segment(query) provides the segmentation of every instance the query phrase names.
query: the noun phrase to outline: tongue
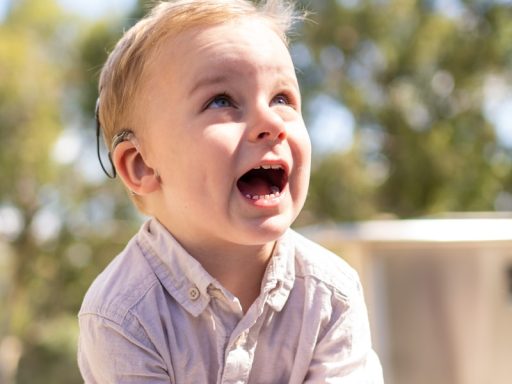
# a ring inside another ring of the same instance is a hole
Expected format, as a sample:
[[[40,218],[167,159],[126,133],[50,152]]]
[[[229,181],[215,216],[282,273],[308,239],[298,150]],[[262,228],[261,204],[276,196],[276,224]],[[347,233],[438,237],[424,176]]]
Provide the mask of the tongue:
[[[238,187],[244,195],[249,194],[253,196],[256,195],[264,195],[273,193],[270,188],[269,184],[265,179],[254,177],[247,181],[243,180],[239,180]]]

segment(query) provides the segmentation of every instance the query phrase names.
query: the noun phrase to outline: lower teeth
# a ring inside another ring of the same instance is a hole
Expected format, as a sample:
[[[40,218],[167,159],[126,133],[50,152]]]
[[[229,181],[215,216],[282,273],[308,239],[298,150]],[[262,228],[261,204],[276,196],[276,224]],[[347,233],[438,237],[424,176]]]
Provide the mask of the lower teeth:
[[[273,190],[274,193],[270,194],[262,195],[254,195],[246,194],[246,196],[248,199],[257,200],[263,199],[267,200],[276,198],[282,195],[281,194],[278,189],[277,191]]]

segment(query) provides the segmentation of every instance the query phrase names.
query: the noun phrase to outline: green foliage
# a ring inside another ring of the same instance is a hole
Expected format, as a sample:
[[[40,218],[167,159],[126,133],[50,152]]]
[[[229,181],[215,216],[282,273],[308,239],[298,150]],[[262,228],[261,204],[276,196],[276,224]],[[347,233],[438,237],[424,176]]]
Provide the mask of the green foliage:
[[[335,153],[326,156],[317,167],[314,167],[311,178],[309,194],[303,215],[309,215],[309,220],[330,221],[350,220],[355,221],[375,214],[373,203],[373,181],[364,170],[363,160],[359,155],[358,151],[353,150],[345,154]]]
[[[106,27],[107,22],[90,27],[80,20],[63,13],[55,1],[24,0],[13,2],[6,19],[0,25],[0,166],[1,172],[0,197],[0,383],[81,383],[76,362],[77,313],[85,291],[95,277],[124,245],[137,226],[137,219],[123,189],[118,185],[106,185],[99,179],[88,180],[78,163],[59,163],[54,156],[54,145],[64,132],[70,131],[90,142],[86,145],[94,148],[94,125],[89,118],[98,71],[107,54],[102,44],[114,40],[114,35],[120,33],[122,26],[117,22],[116,33]],[[75,127],[78,123],[85,128],[82,137]],[[84,150],[77,158],[84,156]]]
[[[380,139],[380,147],[367,152],[364,141],[345,156],[326,157],[313,173],[312,199],[310,206],[317,214],[317,220],[324,220],[326,216],[339,221],[370,217],[377,212],[385,212],[404,217],[432,214],[448,211],[493,211],[499,196],[511,196],[512,155],[496,139],[494,128],[484,113],[484,86],[491,75],[498,76],[510,89],[512,80],[511,26],[506,21],[512,17],[512,4],[496,2],[462,2],[456,14],[446,14],[449,4],[440,1],[444,8],[434,6],[435,2],[407,0],[373,1],[324,1],[315,2],[314,23],[305,24],[302,32],[315,60],[308,69],[317,72],[316,83],[309,81],[306,93],[327,92],[338,98],[352,111],[359,131],[371,131]],[[372,179],[371,164],[379,157],[381,167],[387,168],[386,177],[374,184],[371,192],[361,194],[361,210],[353,207],[352,192],[360,189],[368,178]],[[347,157],[359,159],[363,163],[352,162],[354,172],[364,172],[358,179],[364,182],[342,186],[338,180],[337,198],[331,187],[315,184],[332,183],[345,173],[348,180],[352,178],[345,161]],[[332,67],[324,58],[335,49],[344,63],[338,67]],[[329,168],[333,177],[326,177]]]
[[[494,210],[496,206],[512,207],[512,151],[497,140],[492,122],[485,113],[485,89],[491,78],[510,90],[512,79],[512,8],[509,2],[460,2],[462,13],[448,16],[428,1],[316,0],[308,3],[313,21],[303,24],[295,46],[302,44],[310,57],[299,67],[305,107],[318,95],[326,94],[347,106],[355,120],[354,144],[343,153],[316,153],[307,204],[296,225],[328,221],[362,220],[384,213],[405,217],[449,211]],[[143,14],[142,0],[125,20],[86,21],[63,13],[56,0],[17,0],[0,26],[0,257],[0,363],[0,383],[81,383],[76,364],[76,315],[87,287],[115,254],[119,252],[141,222],[120,184],[100,177],[90,177],[91,167],[101,173],[94,157],[95,144],[93,114],[100,68],[124,29]],[[82,149],[72,161],[56,161],[53,146],[68,131],[82,142]]]

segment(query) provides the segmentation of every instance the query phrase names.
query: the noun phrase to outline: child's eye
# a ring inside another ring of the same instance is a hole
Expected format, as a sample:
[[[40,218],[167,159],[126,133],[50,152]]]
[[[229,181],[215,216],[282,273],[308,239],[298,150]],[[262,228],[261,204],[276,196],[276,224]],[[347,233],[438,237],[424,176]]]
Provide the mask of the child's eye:
[[[274,105],[290,105],[291,103],[290,98],[287,96],[283,94],[278,94],[280,95],[275,96],[272,101],[271,104]]]
[[[234,106],[234,104],[229,96],[225,94],[221,94],[216,96],[209,101],[206,105],[206,109],[213,109],[226,108]]]

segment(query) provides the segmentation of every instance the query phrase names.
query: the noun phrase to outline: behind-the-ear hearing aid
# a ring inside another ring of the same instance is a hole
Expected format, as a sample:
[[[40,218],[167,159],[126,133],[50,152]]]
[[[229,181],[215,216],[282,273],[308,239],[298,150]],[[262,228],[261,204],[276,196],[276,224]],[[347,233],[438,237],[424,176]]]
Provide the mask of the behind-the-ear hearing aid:
[[[108,172],[101,158],[100,151],[100,147],[101,125],[99,116],[100,98],[98,98],[96,102],[95,112],[96,128],[96,139],[97,155],[101,168],[108,178],[113,179],[116,177],[117,173],[116,169],[112,160],[112,152],[118,144],[124,141],[131,140],[134,135],[133,131],[126,129],[120,131],[113,137],[112,142],[111,150],[108,151],[108,157],[111,167],[112,171]]]
[[[132,141],[138,152],[140,152],[139,144],[137,140],[133,131],[129,129],[124,129],[114,135],[112,139],[112,143],[111,148],[108,152],[108,157],[111,167],[112,171],[108,172],[101,158],[100,149],[101,124],[99,116],[100,98],[98,98],[96,102],[95,112],[96,128],[96,139],[97,155],[101,168],[108,178],[113,179],[117,177],[117,172],[114,164],[112,158],[112,153],[118,144],[125,141]],[[158,171],[159,170],[155,170],[155,174],[160,182],[160,175]]]

